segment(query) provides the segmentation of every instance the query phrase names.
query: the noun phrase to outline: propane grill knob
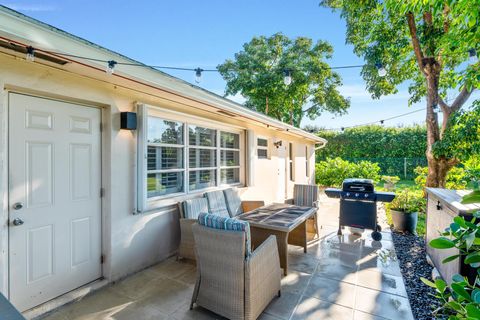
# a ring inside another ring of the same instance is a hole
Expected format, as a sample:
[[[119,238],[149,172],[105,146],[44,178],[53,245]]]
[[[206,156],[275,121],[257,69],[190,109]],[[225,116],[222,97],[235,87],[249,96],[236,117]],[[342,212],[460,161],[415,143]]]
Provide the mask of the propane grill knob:
[[[355,197],[359,198],[357,197],[359,197],[359,193],[355,193]]]
[[[347,191],[346,196],[349,197],[350,195],[349,191],[348,193]]]
[[[368,198],[368,194],[365,194],[364,197],[367,198]]]

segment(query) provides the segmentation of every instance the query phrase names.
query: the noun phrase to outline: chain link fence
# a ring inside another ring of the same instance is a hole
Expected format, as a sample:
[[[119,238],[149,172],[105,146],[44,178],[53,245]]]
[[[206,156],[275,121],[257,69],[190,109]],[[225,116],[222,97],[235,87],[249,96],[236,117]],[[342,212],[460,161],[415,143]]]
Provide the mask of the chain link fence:
[[[401,179],[410,180],[414,179],[416,176],[414,172],[414,169],[419,166],[423,167],[427,166],[427,159],[423,157],[406,157],[404,158],[343,158],[346,160],[356,163],[362,161],[368,161],[373,162],[378,164],[381,170],[381,175],[397,176],[401,178]]]

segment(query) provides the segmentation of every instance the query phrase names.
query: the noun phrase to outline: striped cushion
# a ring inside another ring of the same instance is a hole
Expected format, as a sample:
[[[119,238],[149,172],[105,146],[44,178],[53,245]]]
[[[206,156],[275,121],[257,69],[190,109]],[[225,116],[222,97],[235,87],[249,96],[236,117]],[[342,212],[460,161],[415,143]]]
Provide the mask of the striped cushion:
[[[245,221],[238,220],[233,218],[219,216],[214,214],[201,213],[198,218],[198,222],[199,224],[207,227],[221,230],[236,231],[241,231],[246,233],[246,254],[248,257],[251,253],[251,245],[250,230],[249,223]]]
[[[227,207],[224,194],[223,191],[219,190],[220,191],[214,191],[205,193],[205,197],[207,198],[208,202],[208,204],[209,212],[216,215],[226,217],[230,217]]]
[[[296,184],[294,187],[294,204],[300,206],[314,207],[317,205],[313,203],[318,200],[319,189],[317,185],[304,185]]]
[[[242,204],[242,202],[240,198],[236,189],[230,188],[223,191],[226,201],[227,206],[230,216],[230,217],[234,217],[238,215],[243,213],[241,202]]]
[[[183,202],[183,206],[184,218],[189,219],[197,219],[200,213],[208,213],[208,206],[207,199],[205,198],[195,198],[197,199],[193,199],[187,200]]]

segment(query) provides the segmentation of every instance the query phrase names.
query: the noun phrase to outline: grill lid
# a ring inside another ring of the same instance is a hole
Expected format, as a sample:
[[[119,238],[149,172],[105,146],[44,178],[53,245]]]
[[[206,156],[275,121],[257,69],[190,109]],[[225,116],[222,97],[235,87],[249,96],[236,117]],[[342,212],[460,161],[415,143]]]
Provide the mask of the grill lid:
[[[358,192],[371,193],[375,192],[374,189],[374,184],[372,180],[368,179],[345,179],[343,182],[342,186],[342,190],[348,192]]]

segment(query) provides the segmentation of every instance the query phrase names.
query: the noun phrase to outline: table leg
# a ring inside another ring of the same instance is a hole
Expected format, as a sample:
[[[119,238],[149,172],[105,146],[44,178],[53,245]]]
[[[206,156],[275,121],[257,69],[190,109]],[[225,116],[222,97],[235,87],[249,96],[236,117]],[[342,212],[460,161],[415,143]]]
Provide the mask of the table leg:
[[[264,229],[250,226],[251,234],[251,241],[254,248],[258,247],[262,243],[271,235],[275,235],[276,236],[278,251],[279,252],[280,266],[284,271],[284,275],[287,275],[288,271],[288,233],[280,231]]]
[[[289,233],[288,242],[289,244],[303,247],[305,254],[307,251],[307,244],[308,240],[307,233],[307,221],[302,222],[302,223]]]

